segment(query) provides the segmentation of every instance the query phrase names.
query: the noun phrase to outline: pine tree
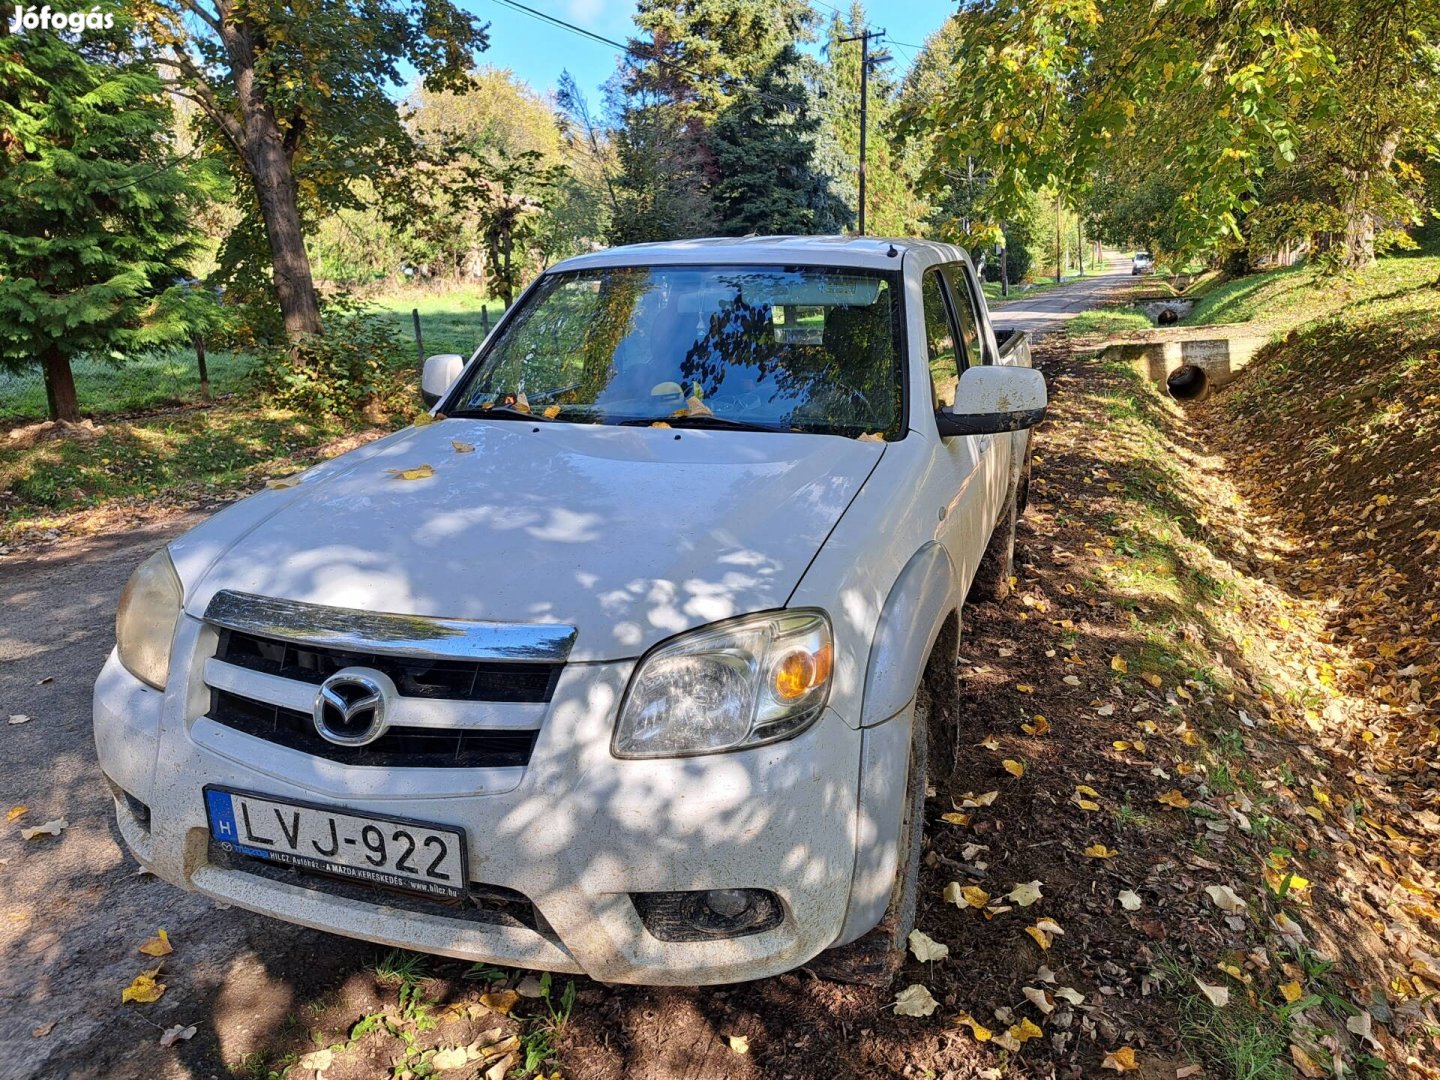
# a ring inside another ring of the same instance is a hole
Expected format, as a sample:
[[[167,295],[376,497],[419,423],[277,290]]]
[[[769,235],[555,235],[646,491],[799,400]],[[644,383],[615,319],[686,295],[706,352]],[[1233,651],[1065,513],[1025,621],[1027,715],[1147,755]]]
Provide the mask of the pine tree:
[[[722,234],[803,234],[816,231],[819,216],[828,222],[840,214],[827,204],[828,182],[815,171],[815,135],[821,124],[813,110],[810,91],[802,79],[802,60],[793,46],[785,46],[753,84],[741,90],[715,120],[709,141],[720,178],[713,192]]]
[[[74,43],[46,29],[11,34],[0,31],[0,299],[0,367],[15,371],[42,364],[52,418],[63,420],[80,418],[70,360],[79,353],[120,362],[132,351],[186,338],[200,295],[179,283],[197,240],[189,223],[198,185],[189,161],[177,160],[172,141],[172,114],[155,71],[125,58],[121,36],[89,29]]]

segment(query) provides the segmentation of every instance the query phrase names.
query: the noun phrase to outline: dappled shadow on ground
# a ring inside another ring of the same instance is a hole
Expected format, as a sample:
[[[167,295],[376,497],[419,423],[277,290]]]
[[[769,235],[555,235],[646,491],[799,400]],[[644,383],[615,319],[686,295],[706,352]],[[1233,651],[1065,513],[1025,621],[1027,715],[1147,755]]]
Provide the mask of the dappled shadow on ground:
[[[543,1003],[527,997],[513,1008],[526,1033],[548,1030],[563,1075],[579,1077],[977,1077],[1000,1067],[1020,1076],[1100,1076],[1105,1055],[1134,1049],[1142,1077],[1169,1078],[1192,1061],[1227,1076],[1300,1052],[1308,1062],[1373,1053],[1397,1063],[1434,1054],[1426,993],[1438,983],[1411,949],[1428,916],[1405,913],[1401,876],[1423,891],[1434,882],[1420,857],[1405,865],[1382,828],[1372,832],[1341,790],[1319,737],[1350,705],[1322,676],[1338,657],[1289,579],[1291,543],[1259,525],[1196,429],[1132,374],[1053,350],[1044,356],[1056,408],[1039,437],[1031,512],[1021,530],[1015,595],[967,610],[957,680],[963,752],[952,786],[929,799],[919,927],[950,951],[929,964],[909,958],[895,987],[923,983],[940,1003],[930,1017],[895,1016],[889,993],[822,982],[803,970],[757,983],[693,990],[605,986],[581,978],[569,1022],[555,1025]],[[109,805],[81,748],[35,780],[79,826],[45,853],[53,860],[16,901],[36,922],[7,940],[2,958],[21,1022],[59,1010],[89,1011],[90,1026],[46,1036],[71,1040],[53,1059],[81,1075],[205,1077],[244,1067],[260,1077],[328,1041],[347,1044],[354,1024],[383,1007],[421,1046],[450,1045],[511,1024],[484,1012],[466,1027],[422,1027],[399,1013],[399,992],[365,972],[379,950],[194,901],[157,882],[133,877],[104,825]],[[171,989],[157,1006],[118,1006],[118,990],[143,964],[135,949],[162,916],[176,938]],[[389,1031],[370,1031],[337,1055],[329,1077],[385,1077],[406,1041]],[[436,1016],[449,1004],[476,1003],[482,987],[455,962],[430,961],[421,991]],[[1350,876],[1382,845],[1395,868],[1387,886]],[[193,1042],[161,1052],[154,1024],[200,1023]],[[72,897],[65,930],[44,917],[47,896]],[[1229,1005],[1217,1010],[1195,988],[1194,978],[1228,993]],[[1207,887],[1232,889],[1240,906],[1226,911],[1204,893]],[[1025,906],[1005,894],[1037,880],[1042,898]],[[42,980],[84,970],[94,990]],[[1373,1046],[1344,1021],[1368,1014]],[[983,890],[946,901],[949,882]],[[83,696],[72,737],[84,747]],[[518,984],[520,973],[498,973],[497,987]]]

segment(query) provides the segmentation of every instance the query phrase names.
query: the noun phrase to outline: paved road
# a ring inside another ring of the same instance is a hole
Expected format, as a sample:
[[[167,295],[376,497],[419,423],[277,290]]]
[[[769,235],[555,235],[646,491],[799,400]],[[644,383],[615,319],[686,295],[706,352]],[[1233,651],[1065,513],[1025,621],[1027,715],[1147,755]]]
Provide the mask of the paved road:
[[[1113,255],[1108,258],[1105,273],[1054,288],[1027,299],[1023,297],[994,305],[996,325],[1005,328],[1018,328],[1037,336],[1059,330],[1065,322],[1114,294],[1131,281],[1129,260],[1123,256]]]
[[[362,963],[371,948],[219,906],[137,873],[115,834],[110,798],[96,764],[90,729],[90,687],[113,641],[113,613],[126,577],[147,553],[200,519],[193,515],[122,535],[63,543],[38,555],[0,557],[0,721],[13,714],[30,716],[27,724],[0,723],[0,814],[20,804],[31,808],[14,822],[0,822],[0,1080],[37,1077],[159,1080],[209,1076],[216,1058],[229,1063],[267,1042],[301,1000],[302,989]],[[1128,267],[1117,261],[1109,273],[1006,304],[997,321],[1041,333],[1053,330],[1127,281]],[[120,990],[149,964],[136,949],[162,925],[176,944],[165,966],[166,995],[153,1005],[120,1004]],[[165,1051],[156,1044],[163,1027],[199,1024],[194,1043]],[[23,841],[19,829],[60,817],[70,822],[60,837]]]

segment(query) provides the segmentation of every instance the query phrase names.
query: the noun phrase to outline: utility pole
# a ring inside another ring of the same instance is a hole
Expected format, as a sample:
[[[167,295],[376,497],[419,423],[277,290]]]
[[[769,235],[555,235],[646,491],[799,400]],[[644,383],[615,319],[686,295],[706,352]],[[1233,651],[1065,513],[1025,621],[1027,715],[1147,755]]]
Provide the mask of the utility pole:
[[[1061,205],[1058,193],[1055,200],[1056,204],[1055,229],[1056,236],[1055,245],[1055,257],[1056,261],[1055,280],[1057,285],[1062,282],[1063,273],[1062,252],[1062,234]]]
[[[870,45],[872,40],[878,42],[886,33],[885,29],[875,30],[868,29],[855,36],[839,39],[837,44],[859,41],[861,46],[860,128],[858,178],[858,235],[866,234],[866,168],[868,109],[868,74],[871,66]]]
[[[1082,220],[1077,212],[1077,256],[1078,268],[1080,276],[1084,277],[1084,258],[1083,253],[1084,245]]]

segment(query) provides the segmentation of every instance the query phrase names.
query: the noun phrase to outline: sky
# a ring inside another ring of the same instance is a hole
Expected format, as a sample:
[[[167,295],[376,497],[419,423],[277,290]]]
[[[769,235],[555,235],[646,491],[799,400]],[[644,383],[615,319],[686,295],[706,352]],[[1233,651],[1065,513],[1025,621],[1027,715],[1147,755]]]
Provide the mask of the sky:
[[[479,57],[482,64],[509,69],[541,93],[555,90],[561,70],[569,70],[593,104],[599,97],[598,89],[614,72],[618,50],[516,10],[494,0],[459,0],[459,5],[490,25],[490,48]],[[894,0],[870,5],[869,25],[887,30],[895,62],[891,70],[898,77],[912,61],[920,45],[957,7],[955,0]],[[634,34],[632,0],[523,0],[527,5],[621,43]],[[834,6],[813,0],[812,5],[827,21],[837,7],[848,10],[848,0],[835,0]]]

